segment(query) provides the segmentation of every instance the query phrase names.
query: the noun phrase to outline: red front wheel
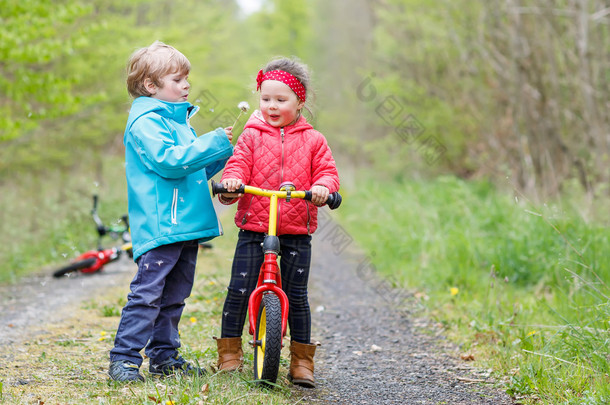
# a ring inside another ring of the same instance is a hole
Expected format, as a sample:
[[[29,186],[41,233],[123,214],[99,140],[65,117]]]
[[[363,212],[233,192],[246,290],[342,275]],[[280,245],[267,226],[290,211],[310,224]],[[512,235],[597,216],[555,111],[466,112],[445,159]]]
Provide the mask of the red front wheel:
[[[53,277],[59,278],[70,273],[81,270],[86,269],[92,266],[96,263],[97,259],[94,257],[88,258],[83,260],[79,260],[71,263],[68,265],[58,269],[53,273]]]

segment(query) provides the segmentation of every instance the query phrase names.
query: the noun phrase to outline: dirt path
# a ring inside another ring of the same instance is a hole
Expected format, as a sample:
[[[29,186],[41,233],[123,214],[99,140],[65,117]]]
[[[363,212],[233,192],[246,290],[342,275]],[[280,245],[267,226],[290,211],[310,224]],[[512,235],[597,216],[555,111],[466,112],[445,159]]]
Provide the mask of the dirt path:
[[[327,215],[314,239],[314,256],[310,284],[313,326],[313,338],[322,342],[316,357],[317,390],[298,389],[298,396],[307,395],[300,403],[341,404],[512,404],[510,397],[493,387],[487,374],[474,371],[467,363],[458,360],[458,353],[440,337],[435,337],[435,330],[423,319],[416,319],[409,315],[409,296],[403,291],[391,290],[388,284],[377,278],[369,261],[355,250],[355,246],[342,228],[330,220]],[[108,266],[104,271],[93,276],[79,276],[72,280],[56,280],[48,275],[31,277],[17,285],[0,287],[0,345],[9,345],[25,341],[72,316],[72,309],[89,299],[102,295],[109,289],[128,285],[135,271],[135,264],[126,258]]]
[[[106,289],[128,285],[136,270],[135,264],[128,257],[123,257],[119,261],[107,265],[103,271],[90,275],[76,275],[73,280],[57,279],[50,276],[51,271],[42,274],[24,278],[19,284],[0,286],[0,346],[24,341],[38,334],[44,333],[46,328],[52,326],[73,315],[71,309],[79,306],[80,303],[99,294],[103,294]]]

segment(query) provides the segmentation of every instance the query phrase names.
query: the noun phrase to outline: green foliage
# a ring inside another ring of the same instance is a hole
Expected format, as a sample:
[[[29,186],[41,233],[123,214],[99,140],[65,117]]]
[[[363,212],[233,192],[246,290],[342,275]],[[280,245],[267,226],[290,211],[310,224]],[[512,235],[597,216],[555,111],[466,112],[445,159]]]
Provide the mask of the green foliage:
[[[378,220],[370,225],[376,230],[384,229],[384,222],[401,229],[401,234],[377,232],[370,232],[371,237],[380,238],[379,243],[369,245],[370,253],[381,246],[392,246],[400,256],[408,259],[413,269],[407,281],[420,281],[424,283],[467,284],[481,272],[487,274],[492,266],[499,277],[519,286],[527,287],[541,283],[564,284],[566,266],[586,275],[600,272],[606,275],[610,272],[599,256],[608,237],[607,232],[603,227],[595,227],[566,216],[560,207],[548,207],[538,211],[527,204],[508,197],[504,199],[491,198],[495,190],[490,183],[482,182],[470,184],[452,177],[440,177],[429,185],[423,182],[399,181],[395,188],[387,189],[384,182],[370,184],[369,192],[384,202],[372,211]],[[376,262],[381,269],[390,269],[396,255],[382,255]],[[359,197],[355,197],[354,205],[362,203]],[[400,201],[399,205],[390,202]]]
[[[261,37],[258,38],[259,46],[264,47],[264,52],[273,55],[282,55],[287,56],[298,55],[302,58],[306,58],[310,52],[312,8],[308,6],[305,2],[297,0],[271,0],[263,11],[253,16],[252,27],[259,30]]]
[[[62,1],[58,2],[34,1],[3,1],[0,19],[0,58],[3,62],[2,66],[3,74],[0,80],[0,114],[3,131],[0,135],[0,142],[19,137],[22,132],[36,127],[36,123],[42,120],[64,116],[78,110],[83,99],[72,91],[79,83],[79,76],[66,75],[63,69],[76,54],[89,44],[86,39],[88,28],[76,23],[92,12],[93,7],[85,2]]]
[[[121,310],[120,308],[113,305],[104,305],[101,309],[101,315],[105,317],[121,316]]]

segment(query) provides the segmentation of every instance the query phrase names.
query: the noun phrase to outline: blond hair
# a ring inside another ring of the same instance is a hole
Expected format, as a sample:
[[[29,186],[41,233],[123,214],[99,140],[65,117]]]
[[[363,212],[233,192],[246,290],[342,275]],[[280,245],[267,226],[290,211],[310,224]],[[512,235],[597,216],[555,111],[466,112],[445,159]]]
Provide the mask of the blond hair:
[[[146,79],[150,79],[155,86],[162,87],[161,78],[166,75],[172,73],[189,74],[191,66],[189,61],[183,54],[173,47],[165,44],[159,41],[155,41],[154,43],[147,47],[136,50],[129,59],[127,66],[127,89],[130,95],[135,98],[142,96],[150,96],[151,94],[145,87],[144,83]]]

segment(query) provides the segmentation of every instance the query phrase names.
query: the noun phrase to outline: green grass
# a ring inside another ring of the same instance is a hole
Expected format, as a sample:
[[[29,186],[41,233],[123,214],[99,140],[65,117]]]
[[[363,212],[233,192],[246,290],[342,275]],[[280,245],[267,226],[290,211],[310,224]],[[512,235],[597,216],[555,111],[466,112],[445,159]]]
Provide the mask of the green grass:
[[[376,270],[394,283],[414,290],[431,315],[439,320],[464,351],[473,353],[483,366],[492,366],[498,378],[505,381],[508,392],[527,401],[550,404],[601,403],[610,399],[610,320],[609,295],[610,266],[607,259],[609,232],[607,227],[594,221],[586,222],[569,206],[552,204],[537,206],[519,197],[508,195],[483,182],[465,182],[449,176],[429,181],[362,181],[356,190],[347,190],[339,216],[347,230],[371,258]]]

